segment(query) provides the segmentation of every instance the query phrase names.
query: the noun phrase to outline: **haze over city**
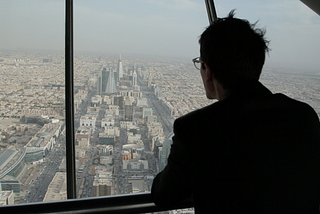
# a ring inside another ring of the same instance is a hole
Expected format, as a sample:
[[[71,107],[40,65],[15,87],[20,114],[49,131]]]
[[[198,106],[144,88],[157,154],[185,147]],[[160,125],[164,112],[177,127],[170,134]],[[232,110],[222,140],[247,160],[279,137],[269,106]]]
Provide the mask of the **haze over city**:
[[[151,0],[91,1],[79,0],[74,2],[74,36],[75,52],[105,53],[140,54],[152,56],[161,56],[191,59],[199,55],[198,37],[208,25],[208,21],[204,1],[192,0],[171,0],[159,1]],[[320,51],[318,46],[320,35],[320,17],[300,1],[283,0],[279,1],[274,0],[265,2],[251,0],[247,1],[238,1],[234,0],[226,1],[219,0],[215,2],[218,17],[225,17],[232,9],[236,9],[236,17],[248,19],[252,23],[259,21],[257,26],[267,29],[267,38],[271,41],[270,45],[271,51],[266,61],[267,65],[278,66],[287,66],[295,68],[316,69],[320,68],[318,58]],[[7,29],[1,33],[0,50],[40,50],[44,51],[53,50],[62,52],[64,48],[64,18],[65,10],[64,1],[58,0],[31,0],[27,1],[18,0],[14,1],[3,1],[0,10],[0,29]]]

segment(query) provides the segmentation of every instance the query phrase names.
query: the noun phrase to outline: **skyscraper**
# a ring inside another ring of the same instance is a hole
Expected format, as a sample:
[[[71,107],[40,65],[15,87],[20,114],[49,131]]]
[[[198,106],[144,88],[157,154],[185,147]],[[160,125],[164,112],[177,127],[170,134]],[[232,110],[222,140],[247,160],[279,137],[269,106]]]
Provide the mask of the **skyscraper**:
[[[117,82],[118,82],[113,70],[108,66],[109,67],[103,68],[103,70],[101,72],[101,78],[98,78],[98,81],[102,81],[100,82],[102,83],[98,82],[98,86],[101,84],[101,88],[98,87],[98,91],[101,94],[110,94],[118,92],[117,87]]]
[[[135,70],[133,71],[132,80],[132,86],[136,86],[137,84],[137,74]]]
[[[121,59],[121,55],[120,53],[120,57],[118,61],[117,70],[119,81],[121,77],[122,79],[123,77],[123,67]]]
[[[102,87],[101,89],[102,85],[102,78],[103,77],[99,76],[97,78],[97,92],[100,96],[102,93]]]
[[[107,83],[109,76],[110,72],[110,68],[108,67],[104,68],[103,68],[101,72],[101,89],[100,89],[102,93],[106,92]]]
[[[130,105],[125,105],[125,110],[124,108],[125,112],[125,116],[124,120],[128,121],[132,121],[133,119],[133,114],[134,116],[133,111],[133,106],[132,104]]]

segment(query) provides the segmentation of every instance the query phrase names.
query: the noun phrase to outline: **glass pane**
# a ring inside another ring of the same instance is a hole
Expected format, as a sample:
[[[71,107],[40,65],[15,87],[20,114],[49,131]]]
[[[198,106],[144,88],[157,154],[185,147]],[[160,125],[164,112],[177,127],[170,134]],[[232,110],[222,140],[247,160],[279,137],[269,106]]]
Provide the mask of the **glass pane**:
[[[320,64],[318,58],[320,51],[318,43],[318,38],[320,35],[320,19],[318,15],[300,1],[280,0],[282,1],[267,1],[263,2],[257,1],[249,1],[241,2],[216,0],[215,2],[217,9],[218,17],[225,17],[232,9],[236,9],[236,17],[247,19],[252,23],[258,22],[257,26],[261,28],[266,28],[266,37],[270,42],[269,47],[272,49],[266,57],[266,62],[262,73],[261,80],[273,93],[283,93],[293,98],[300,100],[309,104],[316,110],[319,115],[320,111],[319,106],[320,101],[317,95],[319,88],[319,72]]]
[[[101,1],[92,2],[84,1],[76,1],[74,5],[75,71],[75,82],[76,132],[77,191],[78,197],[85,197],[134,193],[150,191],[154,176],[164,167],[170,147],[170,140],[174,118],[211,103],[205,97],[198,70],[195,69],[191,59],[199,56],[198,37],[208,23],[205,5],[202,1]]]
[[[63,1],[19,0],[13,1],[2,1],[0,9],[0,28],[2,29],[0,47],[0,94],[0,193],[5,205],[66,199],[65,168],[65,152],[64,148],[65,142],[64,131],[64,52],[64,5]]]
[[[84,197],[144,192],[150,191],[153,177],[164,168],[170,148],[172,133],[172,124],[175,118],[214,102],[206,99],[199,71],[194,68],[191,60],[199,55],[198,38],[208,24],[204,2],[194,1],[139,1],[96,1],[92,2],[78,1],[74,4],[75,40],[75,95],[77,155],[77,197]],[[320,53],[317,46],[319,35],[319,17],[302,3],[284,1],[258,2],[248,1],[239,3],[235,2],[215,1],[218,16],[223,17],[236,7],[236,17],[248,19],[252,24],[259,19],[258,26],[267,28],[267,38],[271,40],[270,46],[271,51],[267,58],[261,81],[275,93],[281,92],[306,102],[313,106],[319,114],[319,99],[315,94],[319,90],[318,83],[319,63],[317,57]]]

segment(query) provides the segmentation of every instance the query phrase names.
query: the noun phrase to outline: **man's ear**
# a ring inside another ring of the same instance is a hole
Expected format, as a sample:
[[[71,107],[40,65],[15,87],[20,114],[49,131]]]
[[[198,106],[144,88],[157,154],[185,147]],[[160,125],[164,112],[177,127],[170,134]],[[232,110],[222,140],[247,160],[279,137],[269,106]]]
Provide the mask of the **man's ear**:
[[[208,64],[203,65],[205,66],[206,75],[206,79],[207,83],[208,81],[212,81],[213,77],[213,75],[209,66],[208,65]]]

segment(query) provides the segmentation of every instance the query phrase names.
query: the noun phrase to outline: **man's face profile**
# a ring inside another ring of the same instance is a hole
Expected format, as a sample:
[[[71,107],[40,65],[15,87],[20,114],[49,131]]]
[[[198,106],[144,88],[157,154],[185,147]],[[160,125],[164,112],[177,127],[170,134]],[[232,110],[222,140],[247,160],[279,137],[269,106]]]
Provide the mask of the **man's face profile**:
[[[209,67],[206,63],[201,63],[200,70],[201,77],[203,82],[204,88],[206,92],[206,97],[209,99],[216,99],[217,97],[216,98],[215,88],[213,82],[213,77],[211,71]]]

